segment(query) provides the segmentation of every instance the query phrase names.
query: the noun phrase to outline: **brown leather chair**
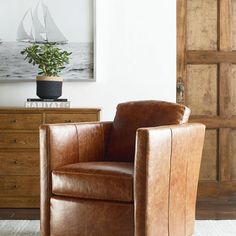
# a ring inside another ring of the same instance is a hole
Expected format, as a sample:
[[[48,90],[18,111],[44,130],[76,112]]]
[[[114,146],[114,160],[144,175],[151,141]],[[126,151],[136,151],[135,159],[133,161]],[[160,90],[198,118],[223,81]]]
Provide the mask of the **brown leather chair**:
[[[82,123],[68,124],[43,125],[40,131],[41,175],[41,236],[48,236],[147,236],[190,236],[194,233],[195,206],[198,178],[205,130],[205,126],[200,124],[186,124],[191,111],[185,106],[171,103],[155,101],[140,101],[118,104],[116,116],[113,122]]]

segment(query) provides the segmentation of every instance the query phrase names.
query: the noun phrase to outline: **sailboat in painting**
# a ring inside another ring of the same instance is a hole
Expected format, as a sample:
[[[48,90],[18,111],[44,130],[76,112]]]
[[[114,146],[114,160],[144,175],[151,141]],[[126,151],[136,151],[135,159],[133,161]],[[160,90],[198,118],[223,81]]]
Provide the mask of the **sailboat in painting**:
[[[40,0],[37,5],[35,9],[31,8],[26,11],[18,27],[17,34],[17,41],[21,42],[42,43],[51,43],[64,44],[68,42],[66,38],[55,23],[47,6]],[[25,25],[26,21],[30,22],[28,29],[27,30]],[[40,13],[43,15],[41,15],[42,20],[41,21],[39,17]]]

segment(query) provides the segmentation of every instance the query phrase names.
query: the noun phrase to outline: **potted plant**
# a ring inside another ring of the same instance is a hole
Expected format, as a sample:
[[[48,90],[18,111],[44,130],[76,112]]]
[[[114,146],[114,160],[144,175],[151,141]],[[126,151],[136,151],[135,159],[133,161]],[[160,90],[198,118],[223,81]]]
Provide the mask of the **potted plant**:
[[[69,57],[71,53],[64,51],[56,46],[56,44],[46,43],[48,44],[34,44],[24,49],[20,54],[25,55],[25,59],[31,64],[38,66],[39,70],[38,76],[36,77],[37,89],[37,96],[43,99],[55,99],[59,98],[62,94],[62,86],[63,78],[59,77],[59,73],[65,68],[64,66],[69,63]]]

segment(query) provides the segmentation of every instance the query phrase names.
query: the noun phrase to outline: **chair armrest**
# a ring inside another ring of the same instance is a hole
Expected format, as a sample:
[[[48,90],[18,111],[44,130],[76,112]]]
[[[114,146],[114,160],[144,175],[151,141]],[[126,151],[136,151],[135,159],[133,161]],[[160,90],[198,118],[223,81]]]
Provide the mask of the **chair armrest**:
[[[46,162],[49,166],[49,169],[52,170],[56,168],[64,165],[71,164],[79,162],[98,161],[102,161],[104,157],[104,151],[105,147],[109,134],[112,122],[83,122],[79,123],[54,124],[44,125],[40,126],[40,158],[42,162]]]
[[[74,123],[62,124],[42,125],[40,128],[40,194],[41,192],[40,201],[41,235],[50,235],[48,223],[50,223],[50,197],[52,196],[51,183],[52,183],[51,176],[51,171],[56,168],[65,165],[80,162],[99,161],[103,160],[104,154],[104,147],[108,139],[110,130],[112,126],[112,122],[91,122],[89,123]]]
[[[174,125],[151,128],[142,128],[137,131],[135,161],[134,184],[135,226],[135,236],[152,235],[193,235],[195,215],[195,208],[198,180],[205,130],[205,126],[201,124],[185,124],[183,125]]]

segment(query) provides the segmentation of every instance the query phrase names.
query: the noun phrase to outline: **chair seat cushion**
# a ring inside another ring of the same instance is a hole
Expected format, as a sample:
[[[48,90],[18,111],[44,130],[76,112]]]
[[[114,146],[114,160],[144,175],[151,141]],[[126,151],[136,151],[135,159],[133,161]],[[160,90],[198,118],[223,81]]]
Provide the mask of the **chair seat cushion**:
[[[66,165],[56,169],[52,173],[52,191],[54,195],[63,196],[91,199],[107,200],[116,201],[133,202],[133,183],[134,165],[133,163],[111,162],[83,162],[74,164]]]

